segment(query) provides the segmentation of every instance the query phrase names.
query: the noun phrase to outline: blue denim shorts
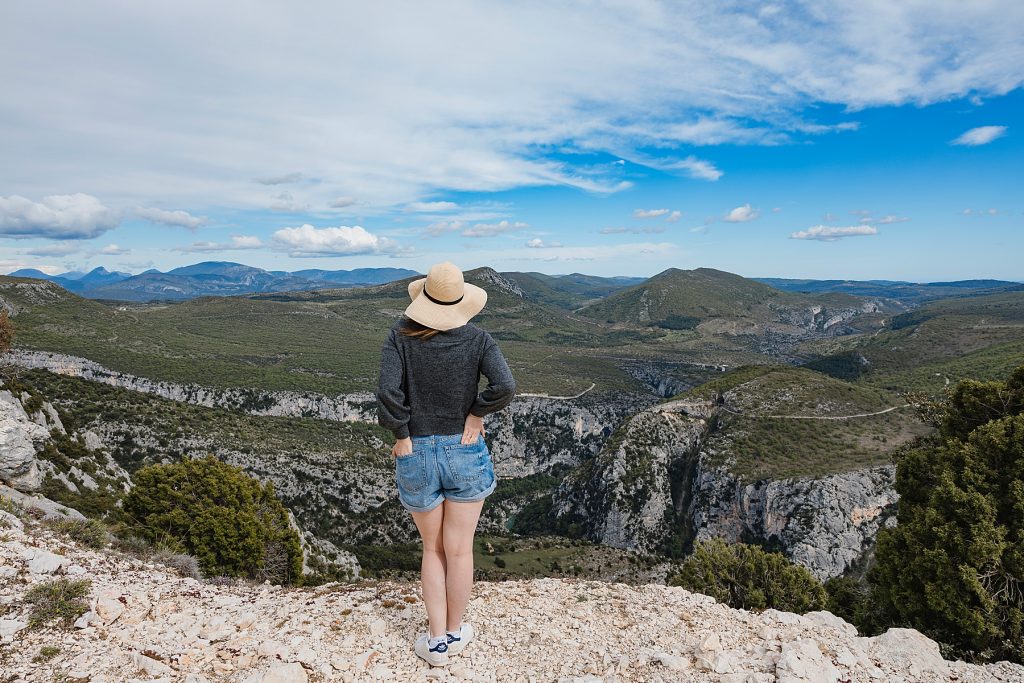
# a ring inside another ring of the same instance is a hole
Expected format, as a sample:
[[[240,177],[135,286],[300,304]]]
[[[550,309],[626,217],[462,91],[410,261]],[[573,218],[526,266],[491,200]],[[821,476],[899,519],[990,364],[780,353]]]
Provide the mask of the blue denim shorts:
[[[395,457],[396,480],[399,500],[406,509],[413,512],[424,512],[432,510],[445,499],[460,502],[471,502],[481,500],[494,491],[497,481],[489,451],[481,434],[473,444],[461,444],[462,432],[451,435],[428,435],[411,437],[413,450],[411,454]]]

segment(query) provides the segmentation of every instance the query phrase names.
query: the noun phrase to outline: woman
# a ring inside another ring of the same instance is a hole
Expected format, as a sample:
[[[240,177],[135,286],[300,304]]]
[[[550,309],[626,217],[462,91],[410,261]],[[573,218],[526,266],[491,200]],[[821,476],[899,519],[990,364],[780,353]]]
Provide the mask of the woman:
[[[377,401],[379,423],[393,432],[397,488],[400,502],[410,512],[422,538],[421,585],[430,630],[416,641],[414,651],[433,666],[446,666],[450,654],[458,654],[473,637],[472,626],[461,621],[473,586],[473,539],[484,498],[494,491],[497,481],[484,438],[483,417],[510,404],[517,386],[498,346],[487,332],[468,322],[486,304],[487,291],[465,282],[462,272],[450,261],[433,265],[426,277],[411,282],[408,289],[412,301],[391,330],[383,346]],[[488,380],[488,387],[478,394],[481,371]]]

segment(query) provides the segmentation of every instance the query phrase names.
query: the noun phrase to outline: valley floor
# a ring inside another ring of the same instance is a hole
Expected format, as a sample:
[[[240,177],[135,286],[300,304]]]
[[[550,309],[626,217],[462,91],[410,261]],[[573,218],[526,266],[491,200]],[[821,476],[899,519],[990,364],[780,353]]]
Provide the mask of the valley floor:
[[[396,582],[335,583],[307,589],[258,584],[218,585],[180,576],[167,567],[111,551],[92,551],[57,535],[43,524],[0,515],[0,668],[10,682],[53,681],[103,683],[127,681],[287,683],[309,681],[512,681],[535,682],[717,681],[741,683],[780,681],[959,681],[1024,681],[1024,667],[1002,663],[984,667],[941,660],[936,644],[912,630],[894,629],[876,638],[858,638],[849,625],[825,611],[803,616],[769,610],[759,613],[736,610],[680,588],[547,578],[512,582],[477,582],[467,616],[479,635],[446,669],[431,669],[412,655],[411,643],[426,623],[417,584]],[[21,602],[30,585],[56,578],[90,578],[89,609],[73,628],[27,628],[28,607]],[[53,648],[48,659],[36,661],[44,645]]]

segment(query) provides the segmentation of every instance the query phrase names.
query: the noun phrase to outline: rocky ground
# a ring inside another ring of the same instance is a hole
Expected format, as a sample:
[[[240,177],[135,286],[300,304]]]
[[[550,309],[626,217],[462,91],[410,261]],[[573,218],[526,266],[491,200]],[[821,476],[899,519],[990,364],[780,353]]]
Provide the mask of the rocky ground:
[[[556,579],[476,584],[467,615],[479,636],[445,669],[432,669],[415,657],[410,646],[426,622],[417,584],[389,582],[336,583],[301,589],[262,584],[220,585],[181,576],[168,567],[110,550],[92,550],[73,542],[37,521],[0,511],[0,669],[6,682],[49,681],[101,683],[119,681],[290,683],[308,681],[681,681],[762,682],[1024,681],[1024,667],[1004,663],[982,666],[942,660],[937,645],[913,630],[894,629],[876,638],[859,638],[851,626],[825,611],[801,616],[770,610],[758,613],[732,609],[704,596],[673,587]],[[53,623],[41,628],[29,628],[25,593],[32,585],[61,578],[90,578],[89,609],[68,629]]]

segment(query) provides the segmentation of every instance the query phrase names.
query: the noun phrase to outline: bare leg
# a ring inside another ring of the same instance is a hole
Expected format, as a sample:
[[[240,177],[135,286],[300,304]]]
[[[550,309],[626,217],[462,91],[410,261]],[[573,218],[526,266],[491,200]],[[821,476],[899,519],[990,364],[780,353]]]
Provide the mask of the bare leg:
[[[447,617],[446,576],[447,564],[442,535],[443,533],[444,503],[428,512],[411,512],[423,542],[423,550],[421,564],[421,587],[428,618],[430,637],[444,635]]]
[[[443,521],[443,539],[444,553],[447,560],[447,630],[458,630],[471,593],[473,578],[473,538],[484,501],[460,502],[445,500],[442,505],[445,509]]]

